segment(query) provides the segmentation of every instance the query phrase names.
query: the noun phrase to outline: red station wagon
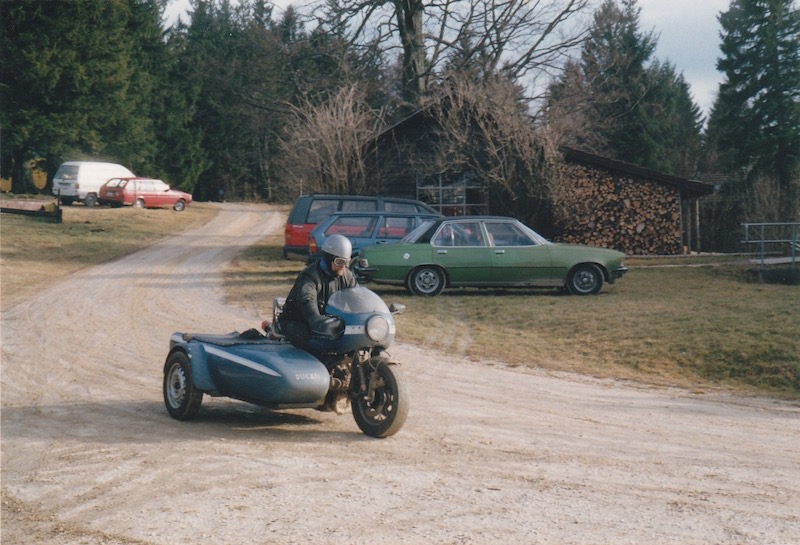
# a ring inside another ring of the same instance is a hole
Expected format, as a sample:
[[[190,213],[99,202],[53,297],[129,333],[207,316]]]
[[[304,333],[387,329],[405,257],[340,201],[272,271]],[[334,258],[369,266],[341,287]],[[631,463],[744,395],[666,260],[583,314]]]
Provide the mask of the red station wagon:
[[[187,204],[191,203],[192,198],[191,194],[182,191],[171,189],[166,183],[161,180],[149,178],[131,177],[127,178],[112,178],[100,188],[98,199],[101,204],[108,204],[113,207],[120,207],[124,205],[131,205],[138,208],[148,208],[171,207],[178,211],[184,210]]]

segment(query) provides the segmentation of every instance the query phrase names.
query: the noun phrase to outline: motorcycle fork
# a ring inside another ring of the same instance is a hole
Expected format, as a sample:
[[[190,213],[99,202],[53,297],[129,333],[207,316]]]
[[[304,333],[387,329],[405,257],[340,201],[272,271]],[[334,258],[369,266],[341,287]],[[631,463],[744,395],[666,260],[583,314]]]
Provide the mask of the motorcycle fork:
[[[353,397],[364,398],[368,398],[369,396],[365,367],[369,361],[369,351],[358,350],[354,352],[352,360],[352,376],[357,377],[357,390],[352,391]]]
[[[353,377],[358,377],[358,390],[353,392],[353,396],[369,402],[374,398],[376,388],[381,386],[377,380],[379,376],[377,373],[377,366],[383,359],[376,358],[371,357],[370,351],[364,351],[354,352],[352,363],[353,372],[352,373]],[[368,380],[367,376],[366,367],[371,367]],[[372,364],[373,359],[375,360],[375,365]]]

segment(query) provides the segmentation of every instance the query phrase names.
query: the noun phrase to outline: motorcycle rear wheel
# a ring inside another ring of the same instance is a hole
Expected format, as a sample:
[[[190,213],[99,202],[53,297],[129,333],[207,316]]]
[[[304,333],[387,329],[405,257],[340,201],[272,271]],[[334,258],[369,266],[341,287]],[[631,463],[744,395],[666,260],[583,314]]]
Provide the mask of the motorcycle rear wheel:
[[[374,381],[373,395],[369,399],[359,396],[352,400],[352,413],[357,424],[364,434],[372,437],[381,438],[389,437],[399,431],[404,424],[409,410],[409,398],[406,386],[398,366],[380,362],[375,369],[367,378],[367,383]]]
[[[176,351],[170,355],[165,365],[164,372],[163,390],[165,405],[171,417],[178,420],[188,420],[196,416],[202,403],[203,393],[194,386],[192,378],[191,366],[187,355],[181,351]]]

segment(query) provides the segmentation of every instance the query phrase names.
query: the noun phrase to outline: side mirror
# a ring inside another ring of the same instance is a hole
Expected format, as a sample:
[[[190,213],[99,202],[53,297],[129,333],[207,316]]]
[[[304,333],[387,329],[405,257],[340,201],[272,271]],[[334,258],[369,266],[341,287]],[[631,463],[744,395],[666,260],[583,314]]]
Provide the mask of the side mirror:
[[[392,303],[389,308],[391,314],[395,314],[399,315],[404,313],[406,309],[406,305],[399,303]]]

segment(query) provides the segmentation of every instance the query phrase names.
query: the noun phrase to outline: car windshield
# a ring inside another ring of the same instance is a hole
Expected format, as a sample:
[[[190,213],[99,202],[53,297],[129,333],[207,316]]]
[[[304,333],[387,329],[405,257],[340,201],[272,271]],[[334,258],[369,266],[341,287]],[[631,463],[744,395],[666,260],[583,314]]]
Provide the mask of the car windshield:
[[[521,223],[518,223],[519,227],[526,233],[538,244],[551,244],[553,243],[532,229]]]
[[[413,230],[404,237],[401,241],[407,243],[414,243],[433,225],[434,221],[432,220],[423,220],[418,227]]]
[[[377,312],[386,314],[390,313],[387,306],[379,296],[367,288],[360,286],[343,289],[338,291],[331,295],[326,306],[326,314],[336,310],[340,313],[356,314],[370,312]]]

